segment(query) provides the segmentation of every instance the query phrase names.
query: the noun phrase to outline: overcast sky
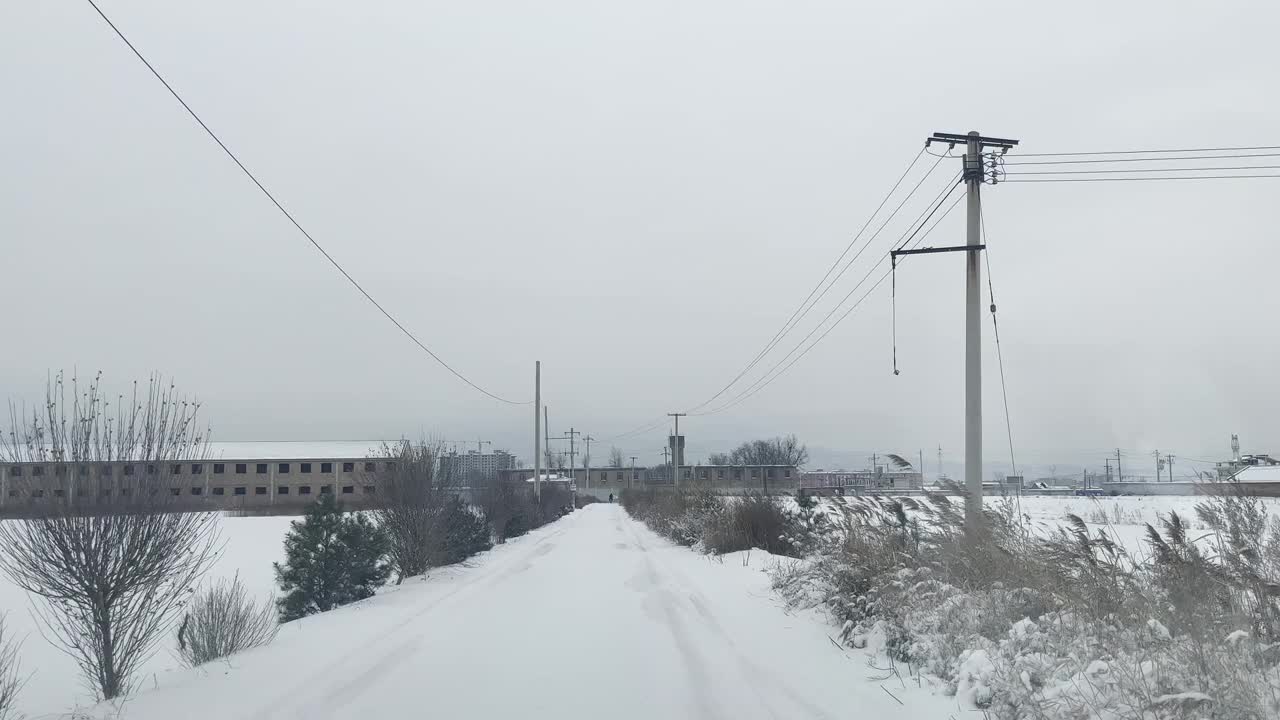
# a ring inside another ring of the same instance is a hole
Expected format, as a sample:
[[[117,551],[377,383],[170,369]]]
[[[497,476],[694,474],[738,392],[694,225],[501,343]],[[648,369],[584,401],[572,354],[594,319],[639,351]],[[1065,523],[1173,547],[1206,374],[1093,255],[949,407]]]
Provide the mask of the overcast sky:
[[[1021,138],[1021,152],[1277,145],[1280,4],[1267,2],[1034,4],[734,2],[316,2],[103,0],[103,8],[337,260],[440,355],[497,395],[531,400],[534,358],[541,358],[553,435],[573,426],[602,439],[707,399],[769,340],[858,229],[933,130]],[[0,3],[0,252],[4,269],[0,395],[35,398],[50,368],[101,369],[118,386],[158,369],[204,400],[217,439],[372,439],[427,432],[457,440],[482,436],[530,457],[532,407],[501,405],[469,389],[425,356],[361,298],[221,153],[84,1]],[[1280,452],[1276,316],[1280,179],[1162,183],[1007,184],[983,189],[1015,441],[1027,459],[1098,458],[1110,447],[1219,459],[1236,431],[1247,450]],[[683,421],[693,458],[750,436],[792,432],[818,447],[908,452],[940,445],[957,461],[963,441],[963,258],[941,254],[914,259],[898,274],[898,377],[892,377],[887,283],[778,381],[730,411]],[[1007,457],[992,336],[984,318],[987,459]],[[789,350],[902,231],[892,224],[781,350]],[[616,443],[648,463],[662,446],[662,429]],[[963,204],[935,232],[931,244],[963,243]],[[945,160],[933,181],[958,171],[958,160]]]

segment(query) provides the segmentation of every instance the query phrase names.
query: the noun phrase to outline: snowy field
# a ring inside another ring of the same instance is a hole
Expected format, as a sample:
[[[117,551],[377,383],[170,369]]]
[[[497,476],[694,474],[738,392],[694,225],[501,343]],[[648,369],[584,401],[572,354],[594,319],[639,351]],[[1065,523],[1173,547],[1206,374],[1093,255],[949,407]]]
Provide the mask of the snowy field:
[[[11,636],[23,640],[19,655],[23,674],[31,676],[19,697],[19,711],[33,720],[40,718],[60,718],[76,708],[93,704],[92,691],[85,688],[74,661],[45,639],[31,613],[31,603],[25,591],[12,584],[0,573],[0,612],[6,613],[6,627]],[[272,562],[283,559],[283,539],[292,517],[228,518],[221,521],[221,536],[225,545],[223,554],[208,576],[209,580],[238,574],[251,592],[264,596],[273,593],[275,588]],[[181,668],[181,663],[173,653],[175,640],[167,638],[150,661],[144,666],[142,687],[150,687],[164,682],[166,676]]]
[[[1159,517],[1168,515],[1170,511],[1177,512],[1194,529],[1204,529],[1204,525],[1196,515],[1195,506],[1206,498],[1195,496],[1119,496],[1094,498],[1080,497],[1024,497],[1020,499],[1022,513],[1042,532],[1062,524],[1067,514],[1074,514],[1086,521],[1092,529],[1102,529],[1133,553],[1140,556],[1145,555],[1145,524],[1149,523],[1160,530]],[[1272,516],[1280,515],[1280,498],[1260,498]]]

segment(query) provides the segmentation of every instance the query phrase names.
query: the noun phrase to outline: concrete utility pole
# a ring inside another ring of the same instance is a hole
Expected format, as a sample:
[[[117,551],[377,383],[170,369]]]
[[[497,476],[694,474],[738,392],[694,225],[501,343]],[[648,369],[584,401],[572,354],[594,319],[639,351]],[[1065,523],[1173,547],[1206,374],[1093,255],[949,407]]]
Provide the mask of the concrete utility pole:
[[[534,429],[535,441],[535,469],[535,496],[540,502],[542,438],[541,422],[543,415],[540,399],[540,361],[535,361],[535,401],[534,405],[535,425]]]
[[[1166,454],[1166,465],[1168,473],[1169,482],[1171,483],[1174,482],[1173,469],[1173,462],[1174,456],[1171,454]]]
[[[674,417],[674,439],[672,442],[672,458],[673,480],[675,487],[679,488],[679,465],[682,459],[682,444],[679,429],[679,418],[688,414],[677,412],[675,413],[668,413],[668,415]]]
[[[664,446],[663,451],[662,449],[663,455],[663,461],[664,465],[669,465],[668,456],[671,451],[668,446]],[[673,476],[673,482],[674,480],[674,474]]]
[[[1159,483],[1161,476],[1161,471],[1163,464],[1160,454],[1158,450],[1154,450],[1153,455],[1155,459],[1156,467],[1156,482]]]
[[[1002,154],[1018,144],[1017,140],[986,137],[975,131],[966,134],[934,133],[926,142],[926,147],[935,142],[945,143],[951,148],[964,143],[965,151],[962,162],[962,178],[966,185],[967,207],[966,244],[961,246],[900,249],[891,251],[891,260],[896,264],[897,257],[904,255],[962,251],[966,255],[965,442],[966,529],[971,533],[979,532],[982,522],[982,471],[981,340],[981,313],[980,252],[985,249],[982,239],[982,223],[980,189],[985,182],[996,183],[999,176],[994,166],[989,174],[983,151],[989,148],[999,148]]]
[[[1110,463],[1110,458],[1106,458],[1105,463],[1105,472],[1106,482],[1112,482],[1112,475]]]
[[[586,445],[584,460],[584,470],[585,474],[584,481],[586,490],[590,491],[590,443],[595,439],[591,436],[587,435],[583,438]]]
[[[630,456],[631,464],[630,471],[630,475],[628,476],[627,485],[628,489],[633,488],[633,482],[635,478],[635,462],[637,458],[636,456]]]
[[[1123,478],[1121,466],[1121,451],[1118,447],[1116,450],[1116,464],[1117,482],[1123,482]]]

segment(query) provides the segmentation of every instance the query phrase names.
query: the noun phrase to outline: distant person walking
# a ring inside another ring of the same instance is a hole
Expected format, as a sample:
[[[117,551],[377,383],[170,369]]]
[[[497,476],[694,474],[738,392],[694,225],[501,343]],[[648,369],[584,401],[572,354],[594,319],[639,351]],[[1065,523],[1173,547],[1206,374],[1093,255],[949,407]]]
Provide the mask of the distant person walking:
[[[612,503],[614,502],[614,497],[613,493],[610,493],[608,499],[609,502]]]

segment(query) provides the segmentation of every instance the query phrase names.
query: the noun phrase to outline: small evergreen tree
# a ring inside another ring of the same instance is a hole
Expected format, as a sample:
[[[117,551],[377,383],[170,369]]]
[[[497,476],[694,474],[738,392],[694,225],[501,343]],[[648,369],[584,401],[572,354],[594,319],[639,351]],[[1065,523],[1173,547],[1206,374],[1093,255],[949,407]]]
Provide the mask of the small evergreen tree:
[[[493,548],[488,521],[483,515],[473,510],[456,497],[449,500],[442,510],[443,534],[443,546],[433,559],[432,564],[438,566],[461,562],[471,556]]]
[[[302,521],[293,521],[285,542],[286,563],[273,563],[277,581],[283,594],[278,603],[280,622],[286,622],[373,596],[377,587],[385,583],[391,571],[387,558],[389,546],[385,532],[360,513],[344,516],[340,504],[330,495],[322,495],[319,501],[310,507]]]

